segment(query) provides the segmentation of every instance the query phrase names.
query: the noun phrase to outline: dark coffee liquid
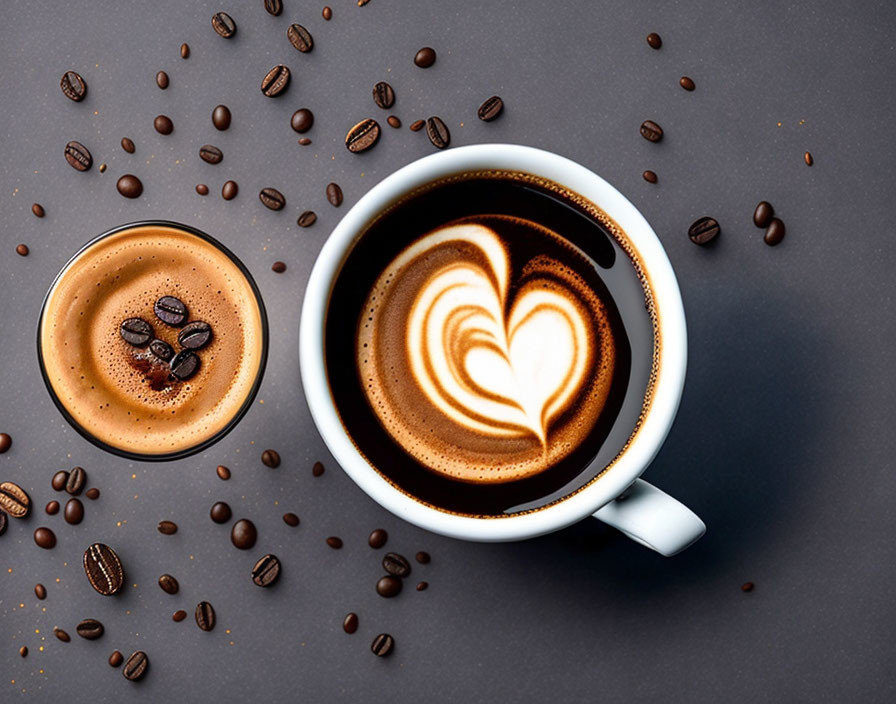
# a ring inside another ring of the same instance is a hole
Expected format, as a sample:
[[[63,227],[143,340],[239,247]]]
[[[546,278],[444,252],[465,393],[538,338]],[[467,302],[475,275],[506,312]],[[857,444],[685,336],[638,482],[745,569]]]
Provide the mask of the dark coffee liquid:
[[[522,174],[496,174],[491,172],[462,175],[430,185],[388,208],[367,228],[346,257],[331,294],[325,332],[325,350],[329,386],[343,424],[358,450],[380,474],[403,492],[428,505],[451,512],[493,518],[542,508],[573,493],[596,477],[620,452],[639,423],[654,364],[654,337],[649,302],[633,261],[596,215],[570,193]],[[478,223],[493,230],[509,250],[513,280],[532,258],[545,255],[561,263],[568,262],[602,301],[614,341],[615,362],[609,394],[595,425],[562,460],[533,476],[503,483],[474,483],[459,481],[430,470],[405,451],[384,428],[368,402],[357,367],[355,349],[365,301],[380,274],[409,244],[435,229],[455,222]],[[565,243],[539,233],[543,227],[560,236]]]

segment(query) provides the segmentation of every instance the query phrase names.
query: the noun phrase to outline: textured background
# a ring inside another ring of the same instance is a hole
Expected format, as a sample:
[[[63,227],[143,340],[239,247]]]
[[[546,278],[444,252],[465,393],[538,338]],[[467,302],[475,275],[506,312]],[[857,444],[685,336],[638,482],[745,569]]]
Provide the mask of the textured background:
[[[0,476],[25,486],[39,509],[0,538],[0,700],[98,701],[227,701],[284,698],[294,701],[452,700],[734,702],[885,702],[896,697],[894,584],[893,283],[894,76],[893,5],[885,2],[419,2],[330,0],[335,16],[326,24],[319,2],[286,0],[282,17],[267,16],[260,1],[7,2],[0,28],[0,230],[0,430],[13,434],[13,449],[0,457]],[[379,179],[434,148],[406,125],[434,113],[446,119],[455,145],[497,140],[529,144],[569,155],[609,179],[641,209],[661,237],[679,276],[689,321],[690,369],[680,415],[648,478],[691,505],[709,525],[705,539],[675,559],[660,558],[593,520],[526,544],[476,545],[436,537],[399,522],[375,505],[332,464],[311,422],[300,388],[296,350],[299,306],[314,256],[342,213]],[[33,345],[41,299],[56,272],[82,243],[113,225],[144,218],[169,218],[204,228],[234,250],[255,274],[271,314],[272,352],[260,398],[235,432],[200,456],[169,464],[130,463],[98,451],[67,427],[42,386]],[[381,555],[366,547],[367,532],[381,525],[391,532],[389,547],[407,554],[429,549],[434,561],[413,571],[432,587],[385,601],[373,592]],[[81,464],[102,492],[79,527],[43,514],[54,470]],[[356,157],[341,145],[346,129],[366,115],[384,119],[369,91],[382,78],[394,85],[403,130],[386,130],[373,151]],[[115,546],[128,569],[128,589],[106,600],[91,590],[78,563],[84,547],[96,539]],[[259,526],[259,545],[249,553],[237,552],[206,512],[220,498]],[[788,225],[785,243],[768,249],[749,219],[758,200],[770,199]],[[134,686],[105,663],[112,649],[145,649],[153,664],[146,680]],[[275,589],[258,590],[247,577],[254,559],[269,550],[284,559],[284,574]],[[684,236],[689,223],[706,213],[717,217],[725,230],[716,247],[699,250]],[[191,610],[203,598],[218,608],[218,627],[210,634],[169,618],[176,608]],[[289,93],[276,101],[262,97],[258,87],[265,70],[281,61],[295,72]],[[61,643],[50,634],[55,624],[70,631],[84,617],[100,618],[108,631],[100,641]],[[109,170],[77,173],[62,158],[69,139],[82,141]],[[58,90],[59,76],[72,67],[89,82],[89,99],[74,105]],[[298,146],[288,116],[304,105],[317,115],[309,147]],[[306,56],[289,46],[284,30],[296,20],[312,31],[316,48]],[[494,92],[505,98],[507,112],[491,125],[475,119],[476,106]],[[114,180],[128,171],[142,178],[146,192],[135,202],[118,196]],[[368,651],[372,636],[386,629],[398,640],[394,657],[381,661]],[[210,16],[223,8],[240,26],[230,42],[211,31]],[[209,112],[220,101],[232,107],[234,125],[224,134],[212,129]],[[271,184],[289,201],[284,212],[267,211],[255,194]],[[57,530],[57,549],[39,551],[30,535],[38,524]],[[424,44],[436,47],[439,62],[426,72],[412,65],[413,53]],[[643,141],[636,128],[649,117],[667,130],[659,146]],[[226,159],[216,167],[200,162],[196,149],[207,141],[222,147]],[[182,593],[170,598],[154,584],[165,570],[180,579]],[[339,181],[347,200],[337,211],[324,200],[324,185]],[[151,126],[158,112],[173,117],[175,134],[162,138]],[[265,446],[280,450],[284,465],[269,471],[258,459]],[[317,225],[300,231],[294,218],[307,207],[320,213]],[[353,609],[362,619],[356,636],[341,632],[342,616]],[[224,203],[219,188],[228,177],[240,182],[239,198]],[[173,538],[155,532],[163,517],[181,524]],[[290,530],[279,517],[287,509],[301,514],[302,526]],[[643,41],[651,30],[665,39],[658,53]],[[153,83],[159,68],[171,74],[167,92]],[[234,470],[230,483],[215,478],[219,462]],[[698,83],[692,94],[676,85],[683,73]],[[340,553],[323,544],[334,533],[346,541]],[[640,179],[645,167],[660,174],[656,187]],[[123,135],[136,141],[134,156],[118,147]],[[33,597],[35,582],[48,585],[46,602]],[[309,471],[317,458],[328,466],[318,480]],[[35,200],[48,210],[42,221],[29,213]],[[285,275],[269,271],[275,258],[288,262]],[[32,247],[27,259],[13,253],[19,241]],[[201,199],[192,188],[208,183],[213,194]],[[189,61],[178,56],[184,40],[193,48]],[[808,148],[817,161],[811,169],[801,159]]]

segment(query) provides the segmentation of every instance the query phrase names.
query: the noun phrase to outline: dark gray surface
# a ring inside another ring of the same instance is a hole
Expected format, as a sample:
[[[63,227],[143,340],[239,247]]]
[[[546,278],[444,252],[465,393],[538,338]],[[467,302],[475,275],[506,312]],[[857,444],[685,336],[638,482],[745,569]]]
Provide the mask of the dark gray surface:
[[[332,0],[334,19],[324,23],[320,3],[289,1],[278,19],[253,2],[4,2],[0,41],[0,212],[3,218],[0,264],[0,430],[14,435],[13,449],[0,457],[0,478],[20,481],[40,508],[0,538],[0,700],[95,701],[247,701],[442,701],[885,702],[896,697],[893,436],[893,158],[894,15],[892,3],[766,2],[411,2]],[[609,179],[641,209],[663,240],[681,283],[689,324],[690,372],[678,421],[647,477],[691,505],[709,525],[705,539],[675,559],[660,558],[592,520],[530,543],[469,545],[412,529],[376,506],[330,461],[302,400],[296,352],[299,305],[314,256],[338,219],[374,182],[433,148],[405,126],[432,113],[447,120],[455,145],[495,140],[531,144],[572,157]],[[112,225],[144,218],[169,218],[204,228],[234,250],[256,276],[270,311],[272,350],[260,399],[234,433],[200,456],[169,464],[132,463],[103,454],[67,427],[42,387],[33,344],[41,298],[56,272],[81,244]],[[369,530],[387,527],[393,550],[430,550],[433,564],[413,570],[432,587],[385,601],[373,593],[381,556],[365,545]],[[82,464],[103,494],[77,528],[44,514],[53,470]],[[129,571],[126,593],[106,600],[91,590],[78,563],[93,539],[114,545]],[[206,512],[220,498],[257,523],[261,537],[254,551],[239,553]],[[788,225],[787,240],[775,250],[764,245],[749,216],[762,197],[771,200]],[[373,152],[355,157],[341,145],[347,128],[366,115],[380,118],[385,133]],[[145,649],[153,663],[147,679],[135,687],[105,663],[112,649]],[[254,559],[269,550],[283,558],[285,572],[277,588],[262,592],[247,577]],[[684,235],[692,219],[712,213],[725,228],[717,247],[698,250]],[[89,616],[107,624],[103,639],[62,644],[50,632]],[[369,91],[382,78],[395,86],[401,131],[388,128]],[[69,139],[81,140],[109,170],[77,174],[62,159]],[[258,91],[262,75],[278,61],[294,69],[287,96],[271,101]],[[301,105],[315,110],[312,147],[298,147],[288,116]],[[59,76],[71,66],[91,87],[86,102],[73,105],[58,90]],[[474,118],[478,103],[495,92],[506,100],[506,113],[489,126]],[[209,599],[219,611],[216,631],[203,634],[191,621],[198,600]],[[229,43],[212,32],[209,18],[218,9],[230,10],[240,29]],[[135,202],[118,196],[114,180],[127,171],[142,178],[146,192]],[[314,34],[314,52],[298,54],[284,32],[296,20]],[[398,647],[390,660],[373,658],[368,643],[383,629],[395,635]],[[261,207],[256,192],[269,184],[285,193],[289,206],[278,214]],[[209,113],[219,101],[232,107],[234,124],[226,134],[213,130]],[[51,525],[60,539],[55,551],[38,550],[30,535],[37,525]],[[666,128],[662,144],[647,144],[636,129],[648,117]],[[424,44],[437,48],[439,59],[427,72],[412,66],[413,53]],[[224,163],[209,167],[196,154],[206,141],[224,149]],[[341,182],[347,202],[337,211],[325,202],[324,185]],[[180,579],[181,594],[168,597],[154,583],[165,570]],[[269,471],[258,459],[265,446],[280,450],[284,465]],[[162,138],[151,127],[158,112],[173,117],[175,133]],[[348,637],[339,625],[349,609],[361,616],[360,632]],[[307,207],[321,216],[313,229],[297,229],[294,218]],[[218,194],[227,177],[240,182],[240,196],[228,204]],[[181,524],[173,538],[154,530],[163,517]],[[302,525],[290,530],[279,518],[286,509],[300,513]],[[651,51],[643,39],[650,30],[662,33],[663,50]],[[172,77],[167,92],[153,83],[159,68]],[[219,462],[235,472],[226,484],[213,474]],[[683,73],[698,83],[694,94],[677,87]],[[334,533],[347,543],[339,553],[323,544]],[[117,146],[125,134],[138,145],[134,156]],[[645,167],[660,174],[657,187],[641,181]],[[328,465],[323,478],[310,476],[316,458]],[[29,213],[34,200],[48,209],[43,221]],[[284,276],[269,271],[275,258],[289,263]],[[48,585],[46,602],[33,597],[35,582]],[[191,619],[175,625],[169,615],[182,607]],[[20,240],[32,248],[25,260],[12,252]],[[192,189],[207,182],[213,194],[201,199]],[[193,47],[188,62],[177,51],[185,40]],[[811,170],[801,160],[806,148],[816,156]]]

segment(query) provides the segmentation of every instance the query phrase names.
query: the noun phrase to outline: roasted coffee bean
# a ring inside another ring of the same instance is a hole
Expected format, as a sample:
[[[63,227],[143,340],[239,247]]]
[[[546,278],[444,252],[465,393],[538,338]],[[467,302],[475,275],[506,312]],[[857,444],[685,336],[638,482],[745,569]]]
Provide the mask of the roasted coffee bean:
[[[20,647],[19,652],[20,656],[24,658],[25,657],[27,656],[29,651],[28,650],[27,646],[22,646]]]
[[[223,153],[221,149],[212,145],[207,144],[200,147],[199,151],[199,155],[202,160],[210,164],[219,164],[223,159]]]
[[[135,151],[135,144],[131,139],[127,137],[123,137],[121,141],[121,146],[124,151],[132,155]]]
[[[424,128],[426,124],[424,120],[418,119],[412,123],[409,127],[410,130],[415,132],[419,131]]]
[[[68,644],[71,640],[70,636],[67,632],[60,628],[54,626],[53,631],[55,636],[61,641]]]
[[[489,98],[481,104],[477,111],[477,115],[480,120],[488,122],[493,120],[499,116],[503,110],[504,105],[502,99],[496,95]]]
[[[222,189],[222,195],[223,199],[228,201],[233,199],[237,196],[238,192],[238,185],[235,181],[229,180],[223,184]]]
[[[76,466],[70,471],[65,488],[66,492],[73,496],[81,495],[80,494],[86,484],[87,478],[86,472],[82,467]]]
[[[231,479],[231,472],[228,467],[223,465],[219,465],[216,469],[217,475],[220,479],[225,481]]]
[[[195,350],[203,348],[209,343],[212,338],[212,329],[210,325],[203,321],[192,321],[183,327],[178,334],[178,341],[182,348]]]
[[[305,133],[313,126],[314,118],[312,111],[306,108],[302,108],[293,113],[291,120],[291,126],[294,131],[298,133]]]
[[[232,117],[229,109],[227,106],[218,104],[213,110],[212,115],[212,122],[215,128],[221,131],[227,130],[230,126]]]
[[[92,156],[88,149],[83,145],[76,141],[69,141],[65,147],[64,154],[67,161],[74,169],[83,172],[89,170],[93,164]]]
[[[220,501],[213,504],[210,510],[210,517],[212,521],[221,524],[228,522],[232,516],[232,512],[230,506],[225,502]]]
[[[770,246],[776,246],[783,240],[786,233],[786,229],[782,220],[776,217],[771,220],[771,221],[764,236],[765,243]]]
[[[398,595],[402,589],[402,581],[396,577],[391,575],[387,575],[380,578],[376,585],[376,590],[379,595],[385,598],[392,598]]]
[[[691,78],[686,76],[682,76],[679,81],[681,87],[687,91],[695,91],[695,82]]]
[[[399,554],[390,552],[385,555],[382,561],[382,566],[388,574],[401,578],[407,577],[411,573],[411,568],[407,559],[403,556]]]
[[[214,31],[222,37],[228,39],[233,37],[237,30],[236,22],[225,12],[216,12],[213,16],[211,21]]]
[[[200,629],[207,632],[213,630],[216,622],[216,615],[214,609],[210,603],[206,601],[202,601],[197,606],[194,613],[195,621]]]
[[[158,115],[154,120],[154,127],[157,132],[163,135],[169,135],[173,132],[174,128],[172,120],[167,115]]]
[[[170,326],[179,327],[186,321],[187,315],[187,307],[182,301],[175,297],[171,296],[163,296],[156,301],[154,305],[154,313],[162,322]]]
[[[383,529],[375,529],[370,534],[368,538],[368,543],[371,548],[378,549],[382,547],[386,544],[388,537],[387,531]]]
[[[126,174],[118,179],[116,187],[120,194],[125,197],[130,199],[134,199],[140,196],[143,191],[143,185],[139,178],[131,174]]]
[[[387,118],[387,122],[391,127],[395,129],[399,129],[402,124],[400,120],[397,116],[393,115],[389,115]]]
[[[299,217],[297,221],[298,226],[305,228],[309,227],[315,223],[317,218],[316,213],[310,210],[302,213]]]
[[[6,532],[8,525],[8,520],[6,512],[0,509],[0,537]]]
[[[187,616],[187,612],[183,610],[177,610],[172,616],[172,620],[175,622],[180,622],[184,620]]]
[[[336,536],[331,536],[326,539],[326,543],[330,548],[335,549],[340,549],[343,547],[343,543],[342,539]]]
[[[295,527],[299,525],[300,521],[299,517],[295,513],[289,512],[283,515],[283,519],[286,524],[292,527]]]
[[[415,65],[421,68],[430,68],[435,62],[436,58],[436,54],[435,50],[429,47],[423,47],[415,54],[414,61]]]
[[[259,198],[263,205],[272,210],[280,210],[286,205],[286,200],[282,193],[275,189],[270,187],[265,187],[259,193]]]
[[[91,500],[95,500],[99,498],[100,494],[100,490],[94,487],[87,490],[85,494],[87,498]]]
[[[378,140],[380,135],[380,126],[373,118],[367,118],[353,126],[348,132],[345,139],[345,143],[348,150],[354,153],[360,153],[374,146]]]
[[[109,656],[108,662],[110,666],[116,668],[120,666],[124,660],[124,658],[120,651],[116,650]]]
[[[349,612],[345,617],[343,623],[343,630],[348,634],[352,634],[356,632],[359,625],[359,621],[358,616],[353,612]]]
[[[434,116],[427,119],[426,126],[426,133],[433,145],[440,149],[446,148],[450,142],[450,133],[446,125],[439,117]]]
[[[195,188],[196,191],[199,195],[204,196],[208,195],[209,189],[206,184],[197,184]]]
[[[341,188],[338,184],[330,182],[326,187],[326,197],[329,203],[335,207],[339,207],[343,201],[343,193]]]
[[[813,165],[814,161],[812,154],[810,152],[806,151],[804,154],[804,161],[806,165],[811,167]]]
[[[66,522],[72,525],[77,525],[81,523],[84,517],[84,508],[82,502],[77,498],[72,498],[66,502],[63,514]]]
[[[158,87],[163,90],[167,89],[169,85],[169,78],[168,74],[164,71],[159,71],[156,75],[156,82]]]
[[[152,326],[141,318],[130,318],[125,320],[121,323],[119,331],[122,338],[129,344],[136,347],[145,347],[153,338],[153,331]]]
[[[191,350],[182,350],[170,361],[170,376],[175,379],[181,381],[186,381],[196,374],[200,366],[200,358]]]
[[[328,6],[324,6],[322,13],[323,20],[330,21],[332,17],[332,9]]]
[[[756,207],[754,211],[753,218],[754,225],[760,228],[764,228],[768,226],[774,216],[774,209],[770,203],[766,201],[761,201]]]
[[[176,523],[172,521],[168,520],[163,520],[158,523],[157,528],[158,532],[164,535],[173,535],[178,532],[178,527]]]
[[[699,219],[692,224],[688,231],[688,236],[695,244],[704,245],[716,238],[720,233],[720,227],[717,221],[713,218],[707,216]]]
[[[420,581],[416,586],[416,590],[419,591],[423,591],[427,589],[428,587],[428,582],[424,581]]]
[[[375,104],[382,109],[388,109],[395,103],[395,95],[394,90],[391,85],[381,80],[380,82],[376,83],[372,91]]]
[[[647,42],[650,47],[654,49],[660,49],[662,45],[662,41],[660,36],[656,33],[651,33],[647,35]]]
[[[30,510],[31,502],[27,493],[19,486],[12,482],[7,481],[0,483],[0,508],[14,518],[23,518],[27,516]]]
[[[122,671],[124,677],[130,681],[137,681],[144,677],[149,666],[149,660],[146,654],[142,651],[136,651],[129,656],[124,664]]]
[[[279,16],[282,11],[282,4],[281,0],[264,0],[264,7],[268,13],[274,16]]]
[[[252,570],[252,579],[255,584],[261,587],[267,587],[271,585],[278,579],[281,568],[281,564],[278,558],[270,553],[257,560]]]
[[[36,544],[43,549],[51,549],[55,547],[56,543],[56,537],[53,531],[46,527],[38,527],[34,532],[33,536]]]
[[[31,208],[32,212],[36,217],[41,218],[45,217],[45,211],[42,205],[38,203],[34,203]]]
[[[262,452],[261,459],[264,465],[270,468],[275,468],[279,467],[281,460],[279,453],[272,449],[268,449]]]
[[[650,170],[645,170],[642,175],[645,181],[653,184],[657,183],[658,179],[657,174]]]
[[[257,538],[257,530],[254,524],[248,519],[241,519],[235,522],[231,530],[231,541],[233,545],[239,549],[244,550],[251,549],[255,545]]]
[[[76,627],[76,632],[79,636],[88,640],[94,640],[100,638],[104,632],[104,627],[101,622],[95,619],[83,619]]]
[[[272,265],[271,269],[275,273],[284,273],[287,269],[287,265],[282,261],[275,261]]]
[[[306,137],[303,137],[298,140],[298,144],[302,145],[303,146],[307,146],[311,144],[312,143],[311,139]]]
[[[149,348],[153,355],[162,361],[169,362],[175,354],[173,347],[168,343],[159,339],[155,339],[150,342]]]
[[[313,38],[306,28],[299,24],[291,24],[287,31],[287,35],[288,39],[295,49],[303,53],[311,52],[313,45]]]
[[[60,504],[58,500],[53,500],[48,502],[45,508],[45,512],[49,515],[55,515],[59,512],[60,508]]]
[[[12,444],[12,440],[11,436],[7,433],[3,432],[4,433],[0,433],[0,454],[7,452],[10,448]]]
[[[18,244],[16,247],[16,253],[21,256],[28,256],[30,251],[27,245],[23,244]]]
[[[371,651],[379,657],[384,657],[389,655],[392,651],[394,647],[394,640],[392,636],[386,633],[381,633],[375,637],[371,645]]]
[[[47,597],[47,592],[45,586],[39,583],[35,585],[34,591],[36,596],[39,600],[43,600]]]
[[[171,595],[177,594],[179,590],[179,584],[176,578],[169,574],[164,574],[159,577],[158,582],[159,585],[162,590]]]
[[[427,552],[423,551],[418,551],[415,556],[416,561],[421,564],[427,564],[431,561],[431,557]]]
[[[86,97],[87,91],[87,85],[83,78],[75,71],[69,70],[64,73],[61,79],[60,84],[61,89],[66,97],[75,102],[80,102]]]
[[[181,57],[185,60],[189,58],[190,54],[190,48],[187,43],[183,43],[180,48],[180,53]]]
[[[56,491],[61,491],[65,489],[68,480],[69,474],[66,470],[60,470],[55,473],[51,481],[52,488]]]
[[[318,477],[322,476],[325,471],[324,465],[319,461],[314,463],[312,467],[312,474],[314,477]]]
[[[753,582],[749,582],[745,582],[741,587],[742,592],[752,592],[755,586]]]
[[[642,123],[640,130],[640,134],[649,141],[655,143],[660,141],[663,137],[663,130],[655,121],[647,120]]]
[[[289,85],[291,76],[290,71],[285,65],[277,65],[268,71],[261,83],[261,91],[268,97],[276,97],[283,93]]]

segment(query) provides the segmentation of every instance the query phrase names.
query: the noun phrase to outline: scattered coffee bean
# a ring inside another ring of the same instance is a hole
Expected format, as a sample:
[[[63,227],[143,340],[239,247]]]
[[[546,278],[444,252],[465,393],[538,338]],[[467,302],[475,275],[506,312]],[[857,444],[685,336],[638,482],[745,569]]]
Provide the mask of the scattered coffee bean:
[[[43,207],[38,203],[34,203],[31,208],[32,212],[36,217],[41,218],[45,217],[45,211]]]
[[[426,124],[426,129],[427,135],[433,145],[440,149],[446,148],[450,142],[450,133],[446,125],[439,117],[434,116],[427,119]]]
[[[223,184],[222,191],[222,195],[223,199],[229,201],[236,197],[238,193],[238,185],[235,181],[229,180]]]
[[[35,585],[34,591],[36,596],[39,600],[44,600],[47,595],[47,591],[44,585],[40,583]]]
[[[80,102],[86,97],[87,91],[87,85],[83,78],[75,71],[69,70],[64,73],[61,79],[60,84],[61,89],[66,97],[75,102]]]
[[[387,531],[383,529],[375,529],[370,534],[368,538],[368,543],[371,548],[378,549],[382,547],[386,544],[388,537]]]
[[[121,145],[123,150],[132,155],[135,151],[135,144],[131,139],[127,137],[123,137],[121,141]]]
[[[663,137],[663,130],[655,121],[647,120],[642,123],[640,130],[641,136],[649,141],[655,143],[660,141]]]
[[[210,325],[203,321],[192,321],[183,327],[178,334],[178,341],[183,349],[197,350],[206,346],[212,338],[212,329]]]
[[[688,231],[688,236],[695,244],[704,245],[716,238],[720,233],[720,227],[717,221],[713,218],[707,216],[699,219],[692,224]]]
[[[11,436],[7,433],[3,432],[4,433],[0,433],[0,454],[7,452],[10,448],[12,444],[12,440]]]
[[[55,547],[56,543],[56,537],[53,531],[46,527],[38,527],[34,532],[33,536],[36,544],[43,549],[51,549]]]
[[[316,213],[309,210],[302,213],[299,217],[297,221],[298,226],[305,228],[309,227],[315,223],[317,218]]]
[[[325,471],[325,467],[321,462],[317,461],[312,467],[312,475],[315,477],[319,477],[323,475]]]
[[[764,236],[764,242],[770,246],[775,246],[781,243],[786,233],[786,229],[782,220],[776,217],[771,220],[771,221]]]
[[[0,537],[6,532],[8,525],[8,520],[6,512],[0,509]]]
[[[25,657],[27,656],[29,651],[28,650],[27,646],[22,646],[20,647],[19,652],[20,656],[24,658]]]
[[[335,207],[339,207],[343,201],[343,193],[341,188],[338,184],[330,182],[326,188],[326,197],[329,203]]]
[[[350,612],[345,617],[343,623],[343,629],[345,633],[352,634],[357,631],[359,624],[358,616],[354,612]]]
[[[353,126],[348,132],[345,139],[345,144],[349,151],[356,153],[360,153],[374,146],[378,140],[380,135],[380,126],[373,118],[367,118]]]
[[[229,108],[224,105],[218,105],[213,109],[212,116],[212,122],[215,128],[221,131],[227,130],[230,126],[232,117]]]
[[[358,0],[357,4],[359,8],[367,4],[371,0]]]
[[[662,41],[660,36],[656,33],[651,33],[647,35],[647,42],[650,47],[654,49],[660,49],[662,45]]]
[[[290,71],[285,65],[277,65],[268,71],[261,83],[261,91],[268,97],[276,97],[283,93],[289,85],[291,76]]]
[[[216,469],[216,473],[218,477],[222,480],[226,481],[231,478],[231,472],[228,467],[222,465],[218,465]]]
[[[283,515],[283,519],[286,524],[292,527],[295,527],[299,525],[300,521],[299,517],[294,513],[288,512]]]
[[[7,481],[0,483],[0,508],[14,518],[23,518],[27,516],[30,511],[31,503],[29,496],[21,487],[12,482]]]
[[[222,37],[228,39],[233,37],[237,30],[236,22],[225,12],[216,12],[213,16],[211,21],[214,31]]]
[[[380,577],[376,585],[376,590],[379,595],[385,598],[392,598],[398,595],[402,589],[402,581],[396,577],[391,575]]]
[[[66,492],[73,496],[78,496],[82,491],[86,483],[87,479],[86,471],[81,466],[75,466],[69,473],[66,484],[65,489]]]
[[[814,161],[812,154],[810,152],[806,151],[804,154],[804,161],[806,165],[811,167],[813,165]]]
[[[371,645],[371,651],[379,657],[386,657],[391,653],[394,647],[394,640],[392,636],[383,632],[375,637]]]
[[[83,566],[89,582],[97,592],[105,596],[110,596],[118,592],[124,584],[124,571],[118,556],[109,546],[99,543],[94,543],[85,550],[83,561]]]
[[[234,546],[241,550],[246,550],[251,549],[255,545],[257,538],[257,530],[254,524],[248,519],[241,519],[235,522],[231,530],[231,541]]]
[[[278,273],[284,273],[287,268],[286,262],[279,261],[275,261],[271,268],[273,272]]]
[[[399,129],[402,125],[401,121],[397,116],[393,115],[389,115],[387,118],[387,122],[391,127],[395,129]]]
[[[423,551],[418,551],[415,556],[416,561],[421,564],[427,564],[431,562],[431,557],[428,552]]]
[[[173,296],[163,296],[154,303],[154,313],[162,322],[170,326],[179,327],[186,321],[188,311],[186,305],[179,299]]]
[[[311,52],[313,46],[313,40],[311,35],[306,28],[299,24],[291,24],[287,31],[287,35],[288,39],[295,49],[303,53]]]
[[[748,581],[741,586],[741,590],[744,592],[751,592],[754,588],[754,583]]]
[[[312,111],[306,108],[302,108],[293,113],[291,120],[291,126],[294,131],[298,133],[305,133],[312,127],[314,119]]]
[[[129,344],[136,347],[145,347],[153,338],[153,330],[151,325],[142,319],[138,318],[130,318],[125,320],[121,323],[119,331],[122,338]]]
[[[110,666],[116,668],[120,666],[124,660],[123,655],[116,649],[109,657],[108,661]]]
[[[64,155],[68,163],[75,169],[82,172],[89,170],[93,164],[92,156],[88,149],[83,145],[76,141],[71,141],[67,143],[64,151]]]
[[[410,564],[406,558],[399,554],[390,552],[385,555],[382,561],[383,569],[389,574],[401,578],[405,578],[410,574],[411,570]]]
[[[204,196],[208,195],[209,189],[206,184],[197,184],[195,188],[196,191],[199,195]]]
[[[70,635],[64,630],[54,626],[53,631],[55,636],[61,641],[68,644],[71,640]]]
[[[18,244],[16,247],[16,251],[18,255],[23,256],[28,256],[30,251],[27,245],[23,244]]]
[[[180,48],[180,53],[181,57],[185,60],[189,58],[190,54],[190,48],[187,43],[183,43]]]
[[[123,196],[130,199],[134,199],[140,196],[143,191],[143,185],[139,178],[131,174],[126,174],[118,179],[116,186],[119,193]]]
[[[687,91],[691,91],[695,90],[695,83],[691,78],[686,76],[682,76],[679,81],[681,87]]]
[[[200,147],[199,151],[199,155],[202,160],[210,164],[219,164],[223,159],[223,153],[221,149],[213,145],[206,144]]]
[[[307,146],[311,144],[312,140],[311,139],[306,137],[303,137],[298,140],[298,144],[303,146]]]
[[[658,179],[657,174],[650,170],[645,170],[642,175],[645,181],[653,184],[657,183]]]
[[[84,508],[82,502],[77,498],[72,498],[66,502],[63,514],[66,522],[72,525],[77,525],[81,523],[84,517]]]
[[[436,57],[436,51],[430,47],[423,47],[415,54],[414,61],[415,65],[421,68],[429,68],[435,63]]]
[[[202,601],[197,606],[194,614],[197,625],[200,629],[207,632],[213,630],[216,622],[216,615],[214,609],[210,603],[206,601]]]
[[[264,0],[264,7],[268,13],[274,16],[279,16],[282,11],[282,0]]]
[[[374,101],[377,106],[383,109],[388,109],[395,103],[395,95],[394,90],[391,85],[384,81],[381,81],[376,83],[372,92]]]
[[[98,168],[98,169],[100,173],[105,173],[107,166],[105,162],[103,164],[102,162]]]
[[[330,548],[335,549],[341,549],[343,546],[343,542],[341,538],[335,536],[331,536],[326,539],[326,543]]]
[[[95,500],[99,498],[100,494],[100,489],[93,487],[88,489],[85,494],[87,498],[91,500]]]
[[[425,127],[426,123],[423,119],[418,119],[412,123],[409,127],[410,130],[415,132],[419,131]]]
[[[270,553],[257,560],[252,570],[252,579],[255,584],[261,587],[266,587],[270,586],[278,579],[281,568],[281,564],[278,558]]]
[[[481,104],[477,111],[477,115],[480,120],[488,122],[493,120],[499,116],[503,110],[504,105],[502,99],[496,95],[489,98]]]
[[[424,581],[420,581],[416,586],[416,590],[419,591],[423,591],[427,589],[428,587],[428,582]]]
[[[51,481],[52,488],[56,491],[60,491],[64,490],[68,480],[69,474],[66,470],[60,470],[55,473]]]
[[[332,9],[328,6],[324,6],[322,13],[323,20],[330,21],[332,17]]]
[[[45,508],[45,512],[49,515],[55,515],[59,512],[60,508],[60,504],[58,500],[53,500],[48,502]]]
[[[169,85],[169,78],[168,74],[164,71],[159,71],[156,75],[156,82],[159,88],[163,90],[167,89]]]
[[[160,360],[167,362],[171,360],[174,355],[174,350],[172,346],[163,340],[157,339],[153,339],[149,346],[151,353]]]
[[[102,636],[104,632],[104,627],[101,622],[95,619],[83,619],[76,627],[76,632],[79,636],[88,640],[96,640]]]
[[[169,574],[164,574],[159,577],[158,582],[159,585],[162,590],[171,595],[177,594],[179,590],[179,584],[176,578]]]
[[[122,670],[123,676],[130,681],[138,681],[144,677],[149,666],[149,660],[146,654],[142,651],[137,651],[130,655],[127,659]]]
[[[283,194],[274,188],[266,187],[259,192],[259,198],[263,205],[272,210],[280,210],[286,205],[286,200]]]
[[[158,523],[157,528],[158,532],[165,535],[173,535],[178,532],[178,527],[176,523],[172,521],[168,520],[163,520]]]
[[[264,465],[270,468],[275,468],[279,467],[281,460],[279,453],[272,449],[268,449],[262,452],[261,459]]]
[[[172,120],[167,115],[158,115],[154,120],[154,127],[157,132],[163,135],[169,135],[173,132],[174,128]]]
[[[768,226],[774,216],[774,209],[770,203],[766,201],[761,201],[756,207],[754,211],[753,218],[754,225],[760,228],[764,228]]]
[[[210,510],[210,518],[215,522],[221,524],[228,522],[232,516],[232,512],[230,506],[225,502],[220,501],[213,504]]]
[[[187,612],[183,610],[177,610],[172,616],[172,620],[175,622],[180,622],[184,620],[187,616]]]

